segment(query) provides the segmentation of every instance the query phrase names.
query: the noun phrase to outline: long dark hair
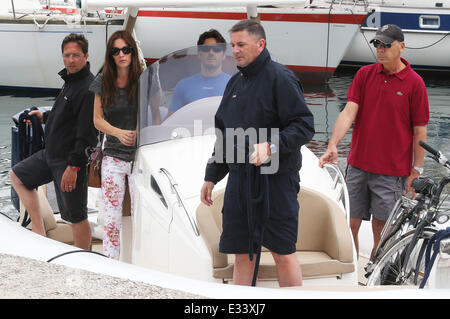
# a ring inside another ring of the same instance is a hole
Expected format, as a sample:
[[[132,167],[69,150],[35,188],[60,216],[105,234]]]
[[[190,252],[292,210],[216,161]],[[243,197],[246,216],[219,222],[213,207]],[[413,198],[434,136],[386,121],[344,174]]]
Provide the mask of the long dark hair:
[[[129,72],[127,85],[125,89],[127,94],[128,103],[135,103],[138,81],[140,75],[142,71],[138,56],[138,52],[136,42],[130,33],[124,30],[120,30],[112,34],[108,41],[105,56],[105,61],[102,72],[102,95],[101,99],[103,107],[112,106],[114,105],[118,96],[118,87],[116,86],[117,70],[111,51],[114,46],[115,39],[123,39],[128,45],[132,47],[130,68]]]

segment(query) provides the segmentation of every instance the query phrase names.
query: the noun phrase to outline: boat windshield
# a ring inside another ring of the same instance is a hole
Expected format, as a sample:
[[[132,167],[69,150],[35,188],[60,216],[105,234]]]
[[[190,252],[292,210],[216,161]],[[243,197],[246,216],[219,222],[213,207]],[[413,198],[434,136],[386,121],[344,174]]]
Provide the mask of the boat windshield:
[[[186,137],[209,134],[214,134],[214,116],[220,103],[225,87],[229,79],[237,70],[229,45],[221,44],[212,45],[203,45],[192,47],[171,53],[150,65],[140,77],[140,93],[139,138],[138,142],[139,146],[160,142],[176,138]]]

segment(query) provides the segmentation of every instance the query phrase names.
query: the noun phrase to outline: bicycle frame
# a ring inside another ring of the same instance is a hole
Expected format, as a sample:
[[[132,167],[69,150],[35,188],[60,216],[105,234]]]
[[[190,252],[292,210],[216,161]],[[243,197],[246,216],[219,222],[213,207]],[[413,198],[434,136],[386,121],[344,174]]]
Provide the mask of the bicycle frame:
[[[432,224],[435,218],[437,212],[440,199],[443,190],[446,185],[450,183],[450,176],[444,176],[439,182],[436,190],[431,194],[430,201],[425,218],[420,223],[417,227],[412,240],[408,247],[407,252],[405,256],[405,261],[402,268],[402,272],[404,272],[410,256],[412,251],[417,243],[418,238],[423,235],[424,229]],[[424,142],[420,141],[419,144],[428,151],[434,155],[432,158],[437,162],[443,166],[450,169],[450,164],[447,159],[443,156],[441,152],[435,150]]]
[[[390,239],[397,235],[400,236],[407,231],[409,227],[406,227],[406,229],[402,229],[402,226],[405,226],[407,220],[409,225],[414,225],[419,217],[420,213],[423,209],[425,202],[425,197],[420,195],[416,202],[404,196],[402,196],[397,202],[390,215],[381,233],[380,242],[376,250],[374,259],[376,260],[385,251],[390,248],[391,244],[386,246]]]
[[[409,228],[413,226],[413,231],[410,231],[411,240],[405,247],[404,255],[398,257],[402,259],[402,265],[400,271],[399,282],[401,285],[404,281],[411,256],[419,240],[423,238],[425,231],[435,222],[438,215],[438,208],[442,192],[445,186],[450,183],[450,176],[444,176],[436,186],[432,180],[426,181],[429,184],[421,184],[428,187],[422,189],[415,205],[413,201],[403,196],[396,204],[381,234],[381,239],[376,251],[374,261],[367,275],[372,276],[374,271],[380,267],[379,263],[384,257],[386,253],[396,247],[396,242],[391,241],[392,238],[397,239],[399,234],[401,239]],[[435,150],[424,142],[420,141],[419,144],[433,155],[431,158],[446,168],[450,169],[450,162],[443,156],[441,152]],[[424,247],[421,247],[419,254],[414,257],[417,260],[410,260],[418,266],[423,258]],[[416,277],[419,270],[416,268]]]

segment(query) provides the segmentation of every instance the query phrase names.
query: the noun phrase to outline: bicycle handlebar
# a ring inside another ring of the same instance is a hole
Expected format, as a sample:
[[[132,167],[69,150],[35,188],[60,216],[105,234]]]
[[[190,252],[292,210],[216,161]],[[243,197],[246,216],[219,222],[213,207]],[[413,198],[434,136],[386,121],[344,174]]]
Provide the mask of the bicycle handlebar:
[[[419,145],[429,152],[435,156],[439,157],[439,151],[435,150],[434,148],[422,141],[419,141]]]
[[[419,145],[429,152],[434,156],[433,159],[437,162],[445,167],[450,168],[450,163],[448,160],[440,151],[436,150],[432,147],[426,143],[422,141],[419,141]]]

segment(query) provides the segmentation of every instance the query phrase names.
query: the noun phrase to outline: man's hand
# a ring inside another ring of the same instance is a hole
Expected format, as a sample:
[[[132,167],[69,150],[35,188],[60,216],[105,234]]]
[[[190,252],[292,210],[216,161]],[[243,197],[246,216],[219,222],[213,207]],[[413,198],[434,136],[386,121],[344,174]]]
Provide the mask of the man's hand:
[[[419,172],[417,172],[414,168],[413,170],[412,168],[411,173],[406,182],[406,184],[405,195],[409,195],[410,190],[412,192],[411,199],[415,199],[415,198],[417,195],[414,189],[414,188],[411,187],[412,183],[412,181],[420,176]]]
[[[254,151],[250,156],[250,163],[259,166],[266,162],[269,159],[270,155],[270,151],[268,142],[264,142],[259,144],[254,144]]]
[[[323,168],[326,163],[338,164],[338,154],[337,147],[335,146],[331,146],[329,145],[327,150],[324,155],[321,156],[319,162],[319,167]]]
[[[75,169],[71,168],[71,166],[68,166],[63,174],[61,181],[61,190],[64,192],[70,192],[74,190],[76,188],[77,172]]]
[[[205,205],[210,206],[214,203],[213,202],[211,198],[212,191],[214,187],[214,183],[206,180],[202,187],[201,192],[201,200]]]
[[[43,122],[43,113],[41,111],[37,110],[33,110],[28,113],[29,116],[35,115],[39,118],[41,125]],[[30,120],[23,120],[26,121],[29,126],[32,127],[32,124]]]

